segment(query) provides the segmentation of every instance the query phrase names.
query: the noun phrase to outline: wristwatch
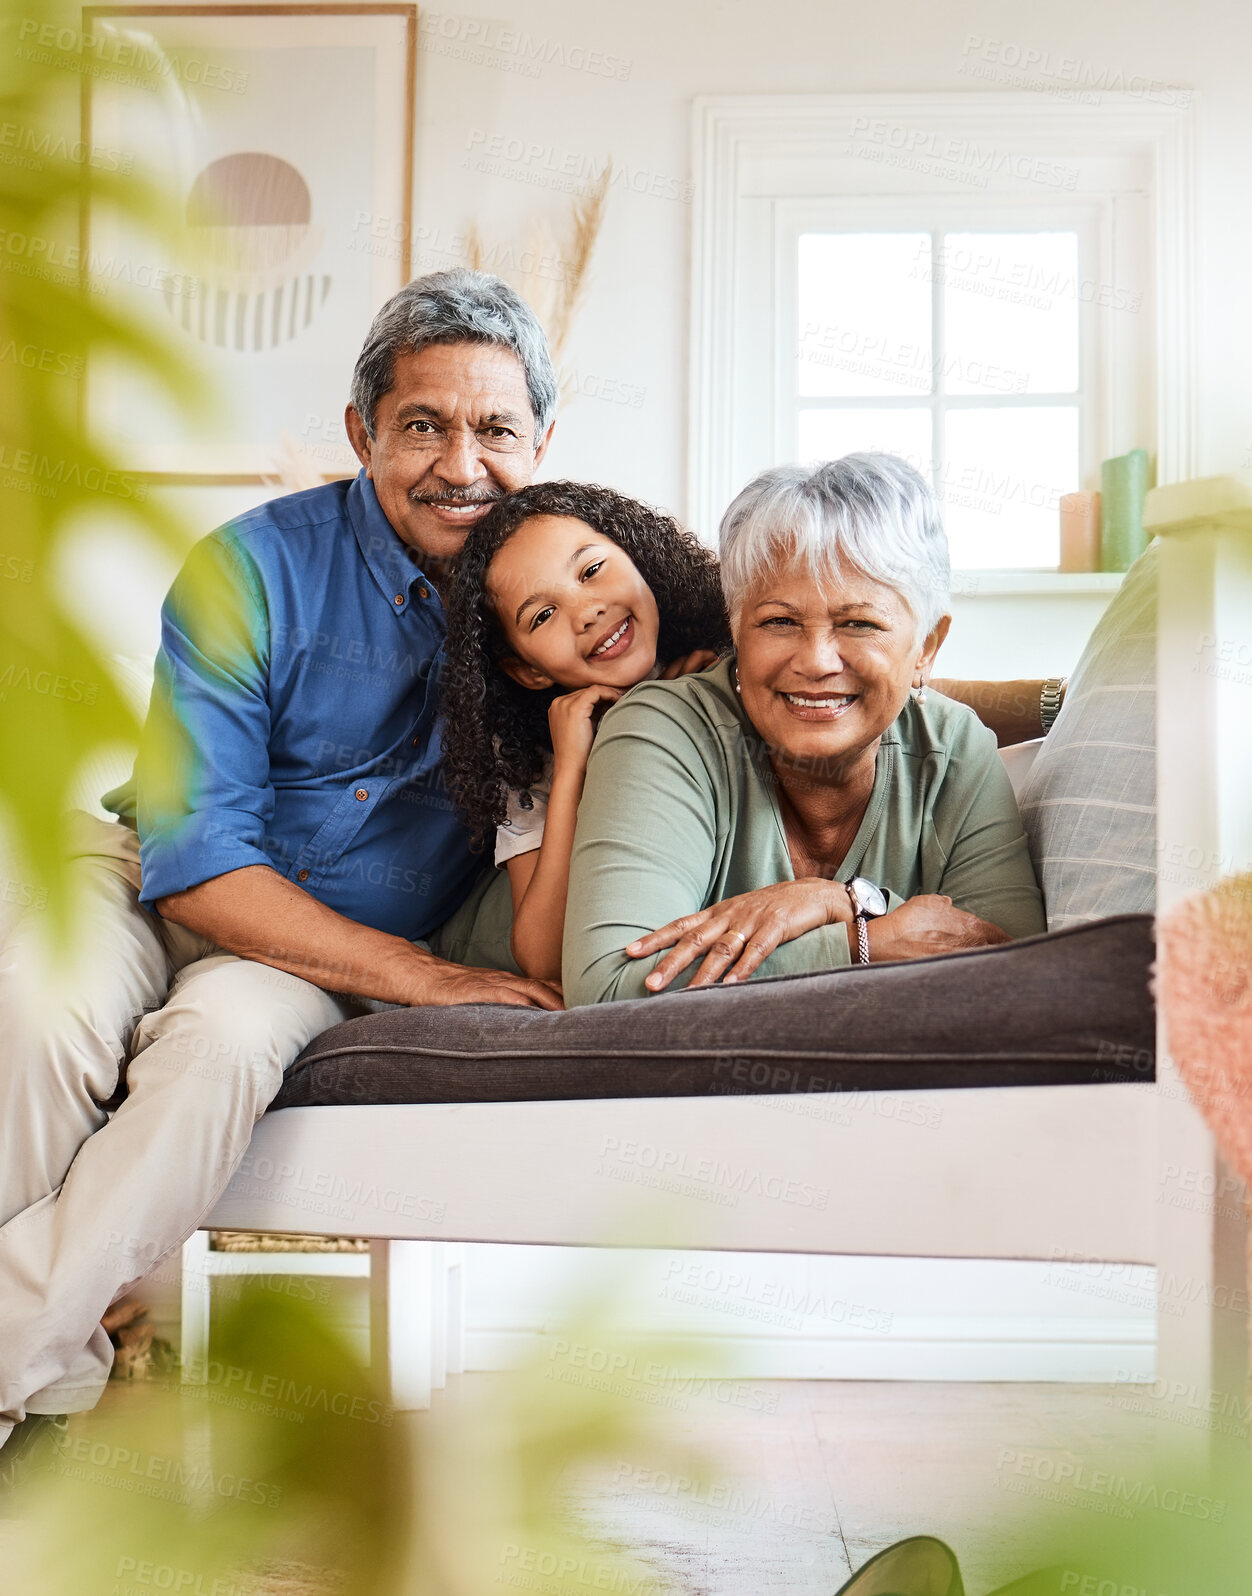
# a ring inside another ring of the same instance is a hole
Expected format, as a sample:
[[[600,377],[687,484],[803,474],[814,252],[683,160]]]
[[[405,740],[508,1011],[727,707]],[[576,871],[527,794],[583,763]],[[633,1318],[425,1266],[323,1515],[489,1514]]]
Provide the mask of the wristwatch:
[[[1039,716],[1043,734],[1047,734],[1059,713],[1068,683],[1068,678],[1051,678],[1044,682],[1041,690]]]
[[[845,884],[850,898],[857,930],[857,948],[858,964],[867,965],[870,961],[870,951],[867,927],[867,920],[885,915],[888,911],[887,897],[878,886],[866,878],[857,876]]]

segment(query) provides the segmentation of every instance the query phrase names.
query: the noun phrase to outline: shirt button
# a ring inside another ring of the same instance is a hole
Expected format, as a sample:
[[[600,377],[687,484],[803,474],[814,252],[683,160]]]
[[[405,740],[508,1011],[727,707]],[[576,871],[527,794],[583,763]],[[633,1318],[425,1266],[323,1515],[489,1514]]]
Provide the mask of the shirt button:
[[[416,747],[419,745],[420,739],[421,738],[414,736],[411,741],[411,746]]]
[[[355,798],[359,801],[363,801],[367,799],[369,795],[368,790],[363,788],[358,788],[355,793]]]
[[[302,882],[307,880],[310,872],[306,869],[301,869],[298,873],[297,879]]]
[[[420,586],[418,589],[418,596],[421,600],[425,600],[429,598],[429,590],[424,586]]]
[[[398,606],[403,606],[405,602],[404,594],[396,594],[394,597],[394,603]]]

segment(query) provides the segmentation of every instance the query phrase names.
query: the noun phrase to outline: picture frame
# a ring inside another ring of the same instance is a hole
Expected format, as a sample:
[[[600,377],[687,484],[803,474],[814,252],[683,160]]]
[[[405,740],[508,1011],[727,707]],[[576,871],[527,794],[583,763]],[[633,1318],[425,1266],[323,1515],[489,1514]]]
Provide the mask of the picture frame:
[[[157,241],[126,228],[105,205],[86,204],[81,220],[81,271],[87,291],[110,294],[117,313],[157,322],[203,377],[210,393],[207,422],[196,428],[104,354],[89,355],[82,385],[82,420],[87,435],[105,442],[127,469],[148,482],[170,485],[256,483],[273,479],[292,457],[327,479],[353,473],[358,466],[342,427],[350,374],[373,315],[410,277],[416,105],[417,8],[410,3],[367,4],[101,5],[83,7],[82,137],[85,148],[112,152],[120,168],[153,178],[183,206],[179,226]]]

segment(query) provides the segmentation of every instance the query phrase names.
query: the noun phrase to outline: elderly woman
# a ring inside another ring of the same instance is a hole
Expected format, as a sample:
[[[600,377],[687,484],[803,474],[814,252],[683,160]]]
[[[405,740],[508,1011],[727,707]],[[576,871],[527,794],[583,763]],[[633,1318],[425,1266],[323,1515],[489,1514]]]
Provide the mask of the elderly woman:
[[[720,530],[721,573],[737,652],[703,674],[641,684],[607,714],[590,755],[572,862],[562,963],[566,1005],[639,997],[669,987],[828,970],[849,963],[905,959],[1010,940],[1046,930],[1043,909],[1012,792],[991,733],[966,709],[925,689],[950,621],[947,543],[929,487],[911,467],[892,456],[860,453],[809,470],[787,466],[762,473],[731,503]]]

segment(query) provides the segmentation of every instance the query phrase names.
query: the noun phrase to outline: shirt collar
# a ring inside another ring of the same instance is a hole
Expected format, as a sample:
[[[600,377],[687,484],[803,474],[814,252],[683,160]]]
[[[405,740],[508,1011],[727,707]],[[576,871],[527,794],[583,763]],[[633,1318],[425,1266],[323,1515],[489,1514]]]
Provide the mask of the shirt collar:
[[[376,584],[394,613],[404,613],[412,600],[414,586],[420,586],[426,599],[439,603],[433,584],[425,577],[408,545],[397,534],[378,501],[373,484],[363,467],[349,489],[347,499],[349,517],[363,558]]]

